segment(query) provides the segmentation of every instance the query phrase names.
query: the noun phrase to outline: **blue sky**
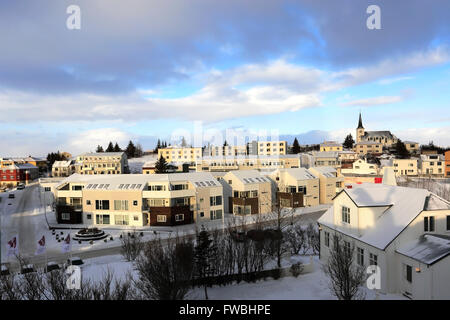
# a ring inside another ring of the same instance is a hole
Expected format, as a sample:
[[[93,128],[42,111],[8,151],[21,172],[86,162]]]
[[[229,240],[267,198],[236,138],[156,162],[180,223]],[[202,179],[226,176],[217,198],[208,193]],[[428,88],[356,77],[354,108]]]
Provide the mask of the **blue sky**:
[[[354,132],[360,110],[367,130],[390,130],[402,139],[450,146],[450,46],[450,2],[438,0],[431,5],[419,0],[377,1],[288,0],[236,1],[181,0],[170,2],[136,0],[103,2],[99,0],[59,1],[42,0],[38,3],[30,0],[21,2],[0,1],[0,113],[0,156],[44,155],[55,150],[77,153],[92,150],[99,144],[104,146],[111,140],[124,146],[130,139],[141,143],[145,150],[153,148],[156,139],[176,140],[181,131],[188,135],[201,123],[205,131],[223,131],[231,128],[252,132],[276,130],[281,135],[300,136],[300,143],[310,143],[325,139],[343,140],[346,134]],[[81,8],[81,30],[66,29],[66,9],[73,3]],[[368,30],[366,7],[375,3],[381,7],[381,30]]]

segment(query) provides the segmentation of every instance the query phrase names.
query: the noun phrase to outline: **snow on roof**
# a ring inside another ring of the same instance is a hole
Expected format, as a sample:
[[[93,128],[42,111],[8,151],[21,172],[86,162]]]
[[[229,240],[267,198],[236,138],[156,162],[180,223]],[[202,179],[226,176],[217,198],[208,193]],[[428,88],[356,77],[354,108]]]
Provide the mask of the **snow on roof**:
[[[431,194],[428,190],[422,189],[367,183],[368,184],[352,185],[352,189],[344,189],[336,196],[348,195],[359,207],[384,206],[388,207],[375,222],[375,225],[368,229],[362,231],[362,235],[358,236],[346,230],[334,225],[333,212],[334,210],[332,206],[318,221],[318,222],[380,249],[384,250],[388,246],[391,241],[395,239],[424,208],[426,197]]]
[[[337,171],[335,168],[327,166],[323,166],[319,167],[313,167],[309,169],[313,169],[322,174],[323,176],[328,177],[336,177],[337,175]]]
[[[442,235],[438,235],[424,234],[417,239],[408,243],[402,247],[396,250],[397,252],[420,262],[430,265],[447,256],[450,254],[450,237]]]
[[[337,158],[339,153],[336,151],[313,151],[312,154],[314,157],[319,158]]]
[[[69,167],[71,165],[71,161],[69,160],[66,161],[55,161],[52,167],[53,167],[57,168],[56,167],[60,168]]]
[[[278,169],[277,172],[281,175],[288,175],[297,180],[304,180],[317,179],[318,177],[316,176],[307,169],[305,168],[288,168],[284,169]]]
[[[450,202],[449,202],[442,198],[434,194],[430,194],[426,199],[426,204],[425,202],[424,210],[428,211],[437,210],[450,210]]]
[[[107,157],[116,156],[120,156],[124,154],[124,152],[104,152],[96,153],[88,152],[86,153],[81,154],[78,156],[92,156]]]
[[[235,170],[230,172],[226,174],[229,175],[233,175],[243,183],[246,184],[251,184],[264,183],[271,182],[268,178],[264,176],[264,174],[256,170]]]

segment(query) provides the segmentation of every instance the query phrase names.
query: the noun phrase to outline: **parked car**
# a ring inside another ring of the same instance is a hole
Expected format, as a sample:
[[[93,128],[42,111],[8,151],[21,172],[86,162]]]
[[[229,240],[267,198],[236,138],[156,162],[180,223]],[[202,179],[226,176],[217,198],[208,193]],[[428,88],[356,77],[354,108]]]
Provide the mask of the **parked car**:
[[[25,185],[21,184],[20,184],[18,185],[17,186],[17,190],[20,190],[25,189]]]
[[[9,268],[5,265],[1,265],[1,268],[0,275],[9,275],[10,273]]]
[[[55,262],[51,261],[52,262],[48,262],[46,270],[46,272],[50,272],[54,270],[59,270],[60,268],[59,264]]]
[[[30,264],[23,266],[21,270],[22,275],[23,274],[30,273],[35,271],[34,268],[35,267],[31,264]]]
[[[80,265],[84,264],[84,263],[81,258],[77,257],[73,257],[67,261],[69,265]]]
[[[12,193],[11,192],[8,196],[8,198],[12,199],[15,198],[15,195]]]

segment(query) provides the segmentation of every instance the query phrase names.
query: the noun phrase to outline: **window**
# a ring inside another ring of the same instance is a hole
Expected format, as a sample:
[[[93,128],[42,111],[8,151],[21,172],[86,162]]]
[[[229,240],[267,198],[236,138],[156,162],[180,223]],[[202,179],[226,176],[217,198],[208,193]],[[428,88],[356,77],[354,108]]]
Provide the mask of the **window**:
[[[109,200],[96,200],[96,210],[109,210]]]
[[[50,192],[51,190],[51,188],[49,187],[45,187],[44,190],[46,192]]]
[[[450,215],[448,216],[446,216],[446,227],[447,231],[450,231]]]
[[[61,219],[64,220],[68,221],[69,219],[70,221],[70,213],[62,213],[61,215]]]
[[[164,215],[157,215],[157,222],[161,223],[165,223],[167,219],[168,218]]]
[[[133,206],[137,206],[138,205],[138,201],[136,200],[133,201]]]
[[[210,198],[210,206],[222,205],[222,196],[213,196],[211,197]]]
[[[137,215],[133,216],[133,220],[135,221],[139,221],[139,216],[135,216]]]
[[[369,261],[370,265],[378,265],[377,256],[377,255],[370,253],[369,256]]]
[[[435,230],[435,217],[433,216],[429,216],[431,217],[424,217],[424,231],[427,232],[434,232]]]
[[[408,265],[406,265],[406,280],[411,283],[412,281],[412,266]]]
[[[360,248],[357,248],[357,263],[361,266],[365,265],[364,264],[364,249]]]
[[[210,213],[210,218],[211,220],[220,219],[222,218],[222,210],[220,209],[218,210],[211,210]]]
[[[200,217],[204,217],[204,212],[200,212]]]
[[[344,249],[347,255],[350,255],[351,251],[350,244],[350,242],[346,241],[342,242],[344,243]]]
[[[324,232],[325,244],[325,246],[329,247],[330,241],[330,236],[329,232]]]
[[[114,220],[115,218],[115,224],[118,225],[129,225],[129,219],[128,215],[115,215]]]
[[[86,200],[86,205],[91,205],[91,201],[90,200]]]
[[[184,219],[184,214],[176,214],[175,217],[175,221],[180,222],[178,221],[183,221]]]
[[[87,214],[86,217],[87,220],[91,220],[92,219],[92,215],[91,214]]]
[[[96,215],[96,223],[99,224],[110,224],[110,216],[108,215]]]
[[[114,210],[123,211],[127,211],[128,209],[128,200],[114,200]]]
[[[343,206],[342,209],[342,221],[346,223],[350,224],[350,208]]]

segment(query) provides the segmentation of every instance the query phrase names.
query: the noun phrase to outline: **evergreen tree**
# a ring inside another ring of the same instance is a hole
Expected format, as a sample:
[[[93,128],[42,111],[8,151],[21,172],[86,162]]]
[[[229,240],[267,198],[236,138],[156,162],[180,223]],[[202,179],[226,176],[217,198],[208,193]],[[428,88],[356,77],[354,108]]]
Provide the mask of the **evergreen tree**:
[[[125,151],[125,154],[126,152],[128,158],[131,158],[135,157],[136,148],[132,141],[130,140],[128,145]]]
[[[162,156],[156,161],[155,166],[155,173],[159,174],[162,173],[166,173],[167,171],[168,165],[164,157]]]
[[[215,274],[216,256],[217,249],[214,242],[210,237],[208,233],[203,226],[200,232],[197,236],[197,242],[194,253],[195,269],[196,278],[200,279],[203,284],[205,293],[205,299],[208,299],[207,291],[207,287],[213,284],[212,278]]]
[[[351,134],[348,134],[345,139],[344,143],[343,144],[344,148],[351,149],[352,149],[355,143],[355,142]]]
[[[161,143],[160,139],[158,139],[156,147],[154,150],[154,153],[158,153],[158,151],[162,146],[161,147]]]
[[[96,151],[97,153],[104,152],[104,151],[102,146],[98,145]]]
[[[143,150],[141,145],[139,144],[136,145],[135,153],[135,157],[137,157],[138,158],[143,156]]]
[[[399,139],[398,140],[395,146],[395,153],[397,157],[398,158],[402,159],[406,159],[410,157],[410,153],[409,152],[406,148],[405,144]]]
[[[182,137],[181,146],[183,147],[187,147],[187,143],[184,136]]]
[[[300,153],[300,146],[298,141],[297,138],[295,138],[293,144],[292,148],[292,152],[293,154],[297,154]]]
[[[114,152],[121,152],[122,151],[117,142],[116,142],[113,149]]]
[[[224,147],[228,146],[228,144],[226,140],[225,139],[223,146]]]
[[[111,141],[110,141],[106,150],[104,151],[107,152],[112,152],[114,151],[114,147]]]

